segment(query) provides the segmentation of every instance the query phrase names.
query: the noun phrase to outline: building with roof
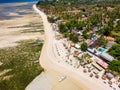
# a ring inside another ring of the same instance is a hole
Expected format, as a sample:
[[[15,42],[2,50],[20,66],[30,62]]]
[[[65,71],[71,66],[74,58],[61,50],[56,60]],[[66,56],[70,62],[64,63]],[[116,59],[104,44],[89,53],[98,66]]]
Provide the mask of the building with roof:
[[[76,44],[75,43],[75,48],[79,49],[80,47],[80,45]]]
[[[114,75],[111,73],[106,73],[107,77],[110,79],[114,78]]]
[[[115,38],[109,36],[109,37],[104,38],[109,41],[115,41]]]
[[[113,57],[107,53],[101,53],[100,56],[102,58],[105,60],[110,62],[111,61],[115,58]]]
[[[101,60],[97,59],[95,60],[97,64],[99,64],[102,68],[107,69],[108,68],[108,64]]]

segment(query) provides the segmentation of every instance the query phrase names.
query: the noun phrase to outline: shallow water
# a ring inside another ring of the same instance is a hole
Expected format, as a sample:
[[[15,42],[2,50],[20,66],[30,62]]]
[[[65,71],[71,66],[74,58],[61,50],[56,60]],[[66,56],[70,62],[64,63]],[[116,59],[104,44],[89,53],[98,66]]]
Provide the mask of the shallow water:
[[[22,17],[22,16],[27,14],[31,14],[34,12],[31,12],[32,6],[34,3],[37,3],[35,2],[29,2],[29,3],[17,6],[17,5],[15,7],[15,4],[16,4],[18,3],[9,3],[0,4],[0,20],[8,20],[9,19]],[[11,13],[15,13],[19,15],[9,15]],[[26,11],[27,9],[27,12],[24,12]],[[23,9],[24,11],[22,11]]]
[[[0,3],[7,3],[20,2],[29,2],[38,1],[40,0],[0,0]],[[42,1],[43,0],[41,0],[41,1]]]

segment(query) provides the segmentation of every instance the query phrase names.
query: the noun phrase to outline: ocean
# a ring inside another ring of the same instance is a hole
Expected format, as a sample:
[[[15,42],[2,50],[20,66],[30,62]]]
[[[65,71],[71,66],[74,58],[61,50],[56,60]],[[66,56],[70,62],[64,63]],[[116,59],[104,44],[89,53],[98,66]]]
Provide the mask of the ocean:
[[[40,0],[0,0],[0,20],[6,20],[14,18],[19,18],[20,16],[20,18],[25,15],[27,14],[31,14],[31,12],[30,12],[32,9],[32,5],[38,2]],[[19,6],[14,6],[17,4],[21,3],[22,2],[30,2],[27,4]],[[10,13],[14,13],[19,14],[17,16],[11,15],[10,14]],[[26,12],[22,10],[27,10],[27,12]]]
[[[31,10],[32,9],[32,5],[38,2],[39,1],[45,1],[43,0],[0,0],[0,20],[9,20],[7,19],[17,18],[21,17],[26,14],[30,14],[32,12],[26,11],[28,12],[20,11],[22,12],[18,12],[18,10],[22,10],[25,9],[23,10],[27,9]],[[18,4],[22,2],[30,2],[28,4],[20,6],[15,6],[15,4]],[[17,16],[13,16],[9,14],[11,13],[16,13],[20,15]],[[52,0],[47,0],[50,1]]]
[[[11,3],[24,2],[33,2],[42,1],[44,0],[0,0],[0,3]]]

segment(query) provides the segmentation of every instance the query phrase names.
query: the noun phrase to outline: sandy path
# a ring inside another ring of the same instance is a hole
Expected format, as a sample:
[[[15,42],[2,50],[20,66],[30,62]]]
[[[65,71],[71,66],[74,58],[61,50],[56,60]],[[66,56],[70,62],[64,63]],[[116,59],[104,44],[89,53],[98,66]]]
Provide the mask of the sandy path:
[[[35,88],[36,86],[43,87],[47,87],[47,84],[43,85],[40,80],[42,77],[35,79],[36,81],[39,80],[40,82],[35,84],[35,81],[33,86],[33,82],[31,82],[31,84],[25,89],[28,90],[33,90],[34,87],[36,90],[112,90],[109,87],[105,86],[105,84],[99,80],[96,79],[96,80],[87,76],[83,73],[76,69],[66,65],[66,63],[61,63],[63,64],[56,62],[59,61],[59,58],[55,56],[55,53],[58,53],[56,52],[54,52],[54,42],[55,40],[54,31],[52,31],[52,28],[50,24],[47,20],[47,16],[42,12],[37,9],[35,4],[33,7],[40,16],[42,17],[45,31],[45,41],[42,51],[40,59],[40,63],[42,67],[46,70],[45,72],[53,71],[54,73],[53,73],[55,76],[55,73],[60,73],[63,75],[67,75],[65,76],[70,77],[70,80],[67,81],[69,82],[63,83],[65,84],[61,86],[62,85],[57,85],[56,88],[53,89],[50,87],[46,89],[42,89],[38,88],[40,89]],[[66,87],[63,86],[66,85],[64,86],[68,86],[73,85],[73,87],[72,87],[69,89]],[[71,82],[75,82],[75,83],[69,84],[70,81],[71,79]],[[79,87],[79,89],[75,89],[75,87]],[[74,86],[76,83],[78,86]],[[52,87],[54,87],[53,85]]]

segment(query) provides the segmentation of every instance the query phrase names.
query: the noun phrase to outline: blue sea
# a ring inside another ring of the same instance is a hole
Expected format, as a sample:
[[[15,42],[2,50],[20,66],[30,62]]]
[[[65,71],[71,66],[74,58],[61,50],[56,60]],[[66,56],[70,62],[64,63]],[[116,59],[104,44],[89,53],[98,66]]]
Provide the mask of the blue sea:
[[[44,1],[42,0],[0,0],[0,3],[11,3],[24,2],[31,2],[40,1]]]
[[[32,9],[32,5],[38,2],[39,1],[44,1],[42,0],[0,0],[0,20],[6,20],[14,18],[19,18],[20,16],[20,18],[25,15],[28,14],[34,13],[30,11],[34,11]],[[22,2],[28,2],[30,3],[20,6],[16,6],[14,5]],[[11,13],[16,13],[20,15],[17,16],[13,16],[9,14]],[[27,10],[27,12],[23,11],[21,10]]]
[[[32,5],[38,2],[39,1],[46,1],[44,0],[0,0],[0,20],[6,20],[14,18],[18,18],[24,16],[24,15],[34,13],[29,11],[34,11],[32,9]],[[30,2],[28,4],[20,6],[16,6],[14,5],[22,2]],[[13,16],[9,14],[11,13],[16,13],[20,15],[17,16]],[[21,11],[23,10],[29,10],[27,12]],[[53,0],[49,0],[47,1],[51,1]]]

